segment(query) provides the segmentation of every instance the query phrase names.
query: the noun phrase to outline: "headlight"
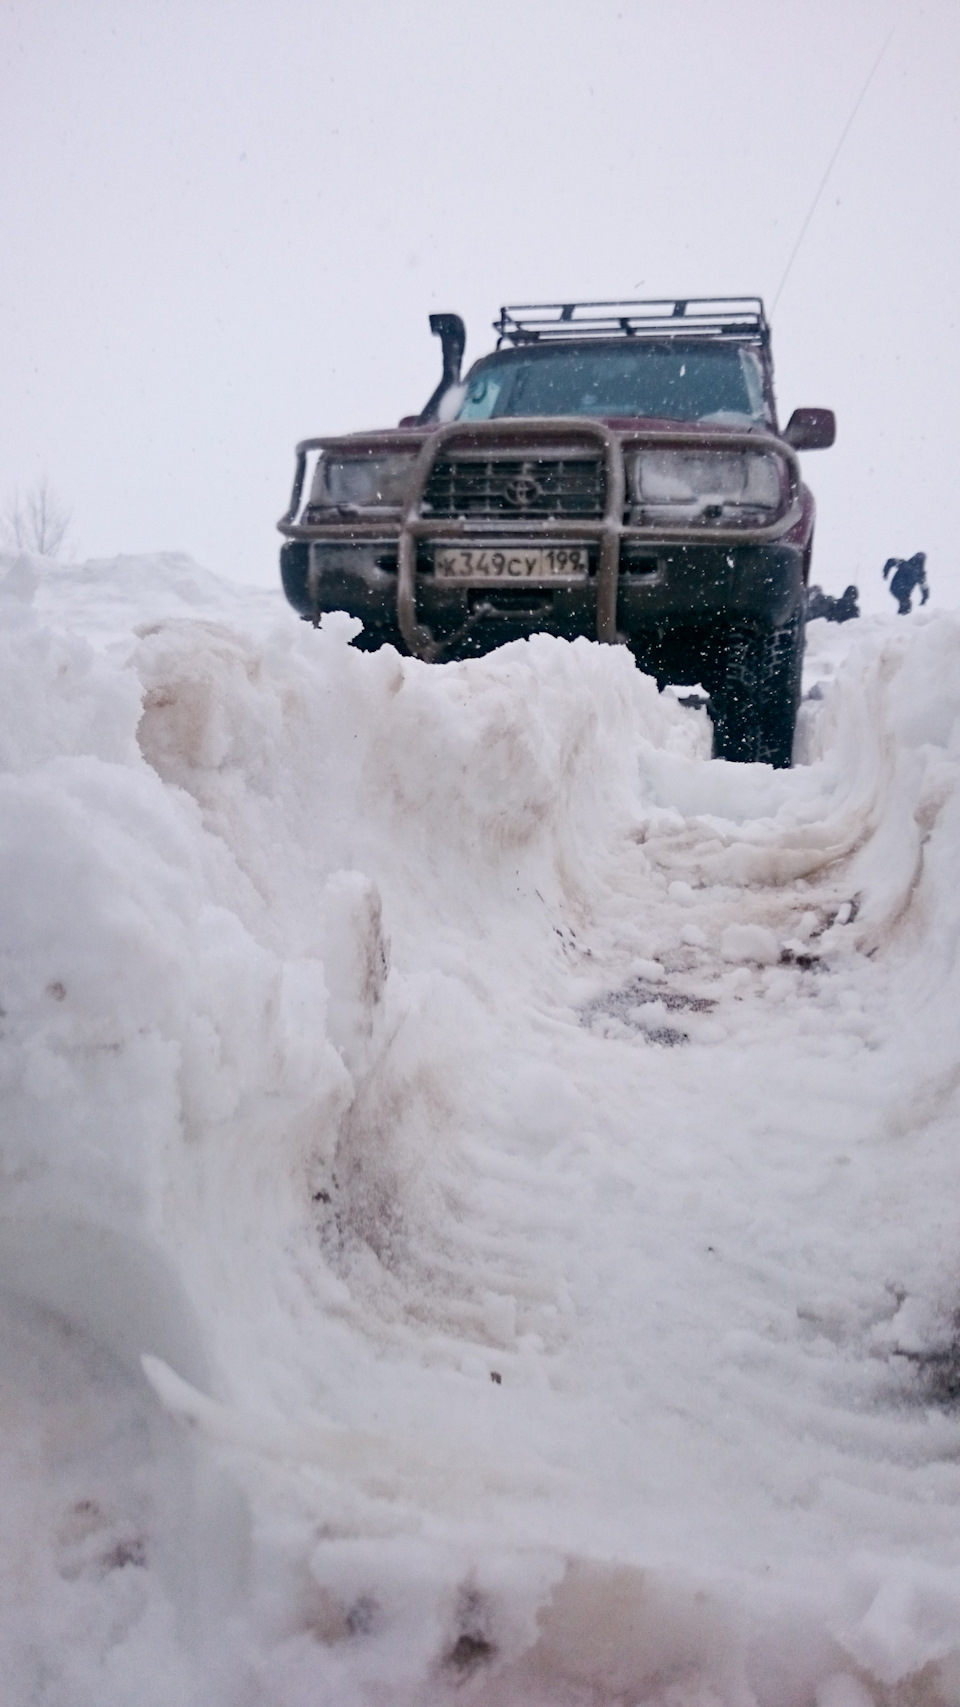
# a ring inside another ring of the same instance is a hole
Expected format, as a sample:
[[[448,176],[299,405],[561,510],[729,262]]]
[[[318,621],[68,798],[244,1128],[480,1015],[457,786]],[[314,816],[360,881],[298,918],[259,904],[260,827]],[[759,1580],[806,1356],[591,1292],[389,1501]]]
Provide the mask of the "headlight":
[[[310,507],[397,508],[404,504],[411,474],[415,453],[400,452],[382,455],[321,455],[315,470],[309,502]]]
[[[763,452],[658,448],[638,451],[628,472],[634,503],[642,507],[645,521],[709,521],[733,523],[769,523],[783,507],[786,487],[786,468],[777,457]]]

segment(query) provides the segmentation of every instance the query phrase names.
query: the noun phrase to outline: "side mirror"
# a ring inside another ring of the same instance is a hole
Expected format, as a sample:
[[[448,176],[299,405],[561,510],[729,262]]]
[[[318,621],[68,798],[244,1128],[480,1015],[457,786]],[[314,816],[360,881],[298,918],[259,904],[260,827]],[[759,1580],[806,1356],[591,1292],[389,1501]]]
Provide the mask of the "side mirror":
[[[819,448],[829,448],[834,444],[836,436],[836,419],[833,411],[825,408],[797,408],[791,416],[782,436],[787,444],[796,450],[811,450]]]

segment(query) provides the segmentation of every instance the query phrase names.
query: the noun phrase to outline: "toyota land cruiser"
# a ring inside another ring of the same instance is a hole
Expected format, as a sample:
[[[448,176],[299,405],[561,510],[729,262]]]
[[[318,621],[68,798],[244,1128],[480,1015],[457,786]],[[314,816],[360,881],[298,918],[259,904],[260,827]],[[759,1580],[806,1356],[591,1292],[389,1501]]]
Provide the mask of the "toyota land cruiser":
[[[363,619],[358,645],[373,649],[386,641],[425,660],[449,660],[481,653],[536,631],[628,645],[641,668],[664,683],[700,683],[707,691],[717,756],[789,766],[798,704],[815,509],[796,452],[832,445],[836,425],[829,409],[796,409],[783,432],[777,424],[769,327],[758,297],[504,307],[495,325],[498,346],[460,379],[465,333],[458,315],[429,317],[443,350],[443,377],[423,411],[392,429],[300,443],[291,505],[280,522],[282,579],[287,598],[306,620],[339,608]]]

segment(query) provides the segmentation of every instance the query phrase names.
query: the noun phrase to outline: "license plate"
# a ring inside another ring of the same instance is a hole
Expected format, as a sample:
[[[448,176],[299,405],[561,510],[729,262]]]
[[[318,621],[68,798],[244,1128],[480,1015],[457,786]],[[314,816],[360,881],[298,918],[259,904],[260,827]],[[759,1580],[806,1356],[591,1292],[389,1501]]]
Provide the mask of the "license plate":
[[[434,569],[437,577],[451,579],[512,582],[523,581],[550,581],[558,579],[585,579],[588,572],[588,554],[586,546],[558,546],[550,547],[505,546],[496,548],[478,547],[434,548]]]

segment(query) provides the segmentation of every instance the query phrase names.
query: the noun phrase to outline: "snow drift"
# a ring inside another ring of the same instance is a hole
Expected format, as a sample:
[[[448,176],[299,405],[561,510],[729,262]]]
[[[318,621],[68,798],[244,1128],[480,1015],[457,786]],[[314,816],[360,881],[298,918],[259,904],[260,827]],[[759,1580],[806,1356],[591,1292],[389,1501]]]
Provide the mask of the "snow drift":
[[[960,808],[960,622],[950,614],[812,627],[797,767],[787,773],[710,761],[706,717],[657,692],[622,650],[541,638],[443,668],[351,649],[352,618],[305,630],[267,596],[224,587],[181,558],[60,569],[8,559],[0,592],[1,1069],[4,1105],[0,1256],[6,1532],[1,1648],[10,1701],[64,1707],[214,1702],[219,1707],[404,1707],[426,1703],[799,1707],[960,1701],[960,1195],[957,1190],[957,839]]]

